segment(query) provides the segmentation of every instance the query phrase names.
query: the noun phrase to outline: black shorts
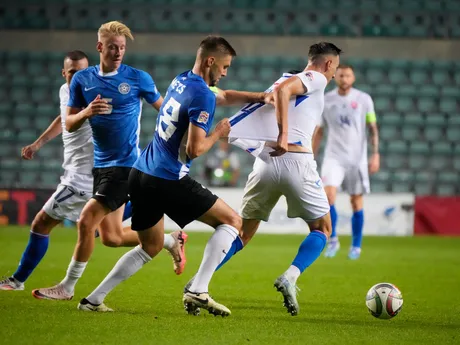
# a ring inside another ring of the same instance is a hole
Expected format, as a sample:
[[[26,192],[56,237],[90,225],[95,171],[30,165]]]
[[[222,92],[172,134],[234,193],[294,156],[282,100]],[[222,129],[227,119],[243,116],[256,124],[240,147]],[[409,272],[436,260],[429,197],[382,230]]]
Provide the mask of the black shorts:
[[[187,175],[179,180],[168,180],[152,176],[133,168],[129,177],[129,191],[132,208],[132,222],[131,226],[133,230],[140,231],[144,230],[153,226],[166,214],[182,228],[191,222],[197,219],[205,213],[214,205],[218,198],[217,196]]]
[[[128,179],[131,168],[127,167],[109,167],[105,168],[93,168],[92,172],[94,180],[93,183],[93,198],[101,203],[112,211],[115,211],[129,200],[128,191]]]

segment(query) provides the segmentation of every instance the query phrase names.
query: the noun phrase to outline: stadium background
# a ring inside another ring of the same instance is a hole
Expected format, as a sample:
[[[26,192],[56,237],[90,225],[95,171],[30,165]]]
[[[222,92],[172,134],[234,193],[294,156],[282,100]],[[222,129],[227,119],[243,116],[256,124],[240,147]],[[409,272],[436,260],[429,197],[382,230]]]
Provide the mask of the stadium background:
[[[37,1],[29,0],[0,5],[0,157],[0,182],[2,206],[2,223],[28,223],[59,180],[62,161],[62,143],[58,138],[44,146],[32,161],[20,161],[20,148],[33,142],[58,113],[58,90],[63,81],[60,73],[63,55],[69,50],[80,49],[88,53],[92,65],[99,61],[95,50],[96,32],[102,22],[116,19],[125,22],[135,33],[135,42],[129,43],[125,63],[150,72],[163,95],[175,75],[191,67],[198,42],[209,32],[223,34],[236,48],[239,55],[221,84],[221,88],[257,91],[264,90],[285,70],[305,67],[308,45],[322,39],[333,41],[345,51],[342,60],[354,66],[357,79],[355,86],[371,94],[374,99],[380,133],[381,171],[371,177],[372,193],[391,193],[395,202],[384,205],[375,211],[382,218],[383,226],[391,223],[394,211],[412,212],[406,196],[454,196],[460,194],[460,111],[459,107],[460,61],[460,2],[423,0],[329,0],[318,3],[310,0],[162,0],[154,1],[140,0],[103,2],[98,0]],[[150,140],[155,126],[156,114],[150,107],[144,107],[141,136],[142,147]],[[239,186],[243,186],[252,165],[252,157],[237,149],[242,163]],[[437,207],[439,199],[422,198],[420,204],[425,213]],[[202,159],[197,159],[191,174],[199,179],[203,172]],[[216,112],[216,120],[233,114],[236,108],[220,108]],[[447,231],[444,222],[440,230],[424,224],[420,231]],[[23,190],[11,193],[11,189],[43,189],[32,196]],[[334,87],[333,81],[327,89]]]
[[[106,302],[117,311],[112,315],[83,315],[75,309],[77,301],[95,287],[127,248],[108,248],[99,243],[89,265],[78,286],[74,300],[69,302],[37,301],[30,296],[30,289],[51,285],[62,278],[76,240],[75,228],[54,230],[47,256],[27,282],[26,291],[0,293],[0,337],[21,344],[120,344],[143,343],[176,344],[389,344],[458,344],[460,307],[459,238],[439,236],[401,236],[421,233],[459,235],[460,151],[460,1],[412,0],[115,0],[19,0],[0,3],[0,272],[8,275],[14,271],[27,242],[29,226],[34,216],[57,185],[62,169],[62,142],[58,137],[44,146],[31,161],[20,160],[20,148],[34,141],[58,113],[58,91],[63,81],[61,73],[63,55],[70,50],[80,49],[89,54],[91,64],[97,64],[96,31],[102,22],[120,19],[132,28],[136,41],[129,43],[125,62],[150,72],[163,95],[173,76],[192,66],[197,45],[207,33],[222,33],[234,46],[239,54],[220,87],[262,91],[285,70],[305,67],[308,45],[321,40],[331,40],[344,50],[343,60],[353,65],[357,76],[356,87],[370,93],[374,100],[380,132],[381,171],[371,179],[373,194],[365,198],[365,238],[362,258],[354,263],[345,258],[350,237],[340,236],[343,249],[333,261],[321,258],[299,279],[301,312],[296,319],[286,315],[280,299],[272,287],[274,279],[287,268],[305,235],[303,223],[287,220],[281,202],[264,231],[303,233],[289,236],[257,235],[250,247],[237,255],[213,278],[212,295],[232,309],[234,315],[224,320],[207,317],[190,318],[184,315],[181,305],[182,288],[197,269],[209,234],[190,233],[187,247],[188,261],[185,273],[177,278],[173,275],[169,257],[163,253],[134,277],[113,291]],[[401,314],[389,322],[376,321],[367,312],[363,299],[369,287],[383,281],[394,283],[401,289],[405,300]],[[142,120],[141,145],[145,145],[152,135],[155,125],[155,110],[145,106]],[[339,195],[339,234],[350,234],[348,197]],[[236,208],[241,200],[241,188],[217,189],[218,194]],[[240,151],[242,169],[239,187],[243,185],[252,164],[252,157]],[[195,162],[193,174],[200,181],[203,164],[202,157]],[[232,115],[235,109],[217,108],[216,119]],[[191,225],[189,229],[204,230],[203,225]],[[402,235],[373,237],[368,235]]]

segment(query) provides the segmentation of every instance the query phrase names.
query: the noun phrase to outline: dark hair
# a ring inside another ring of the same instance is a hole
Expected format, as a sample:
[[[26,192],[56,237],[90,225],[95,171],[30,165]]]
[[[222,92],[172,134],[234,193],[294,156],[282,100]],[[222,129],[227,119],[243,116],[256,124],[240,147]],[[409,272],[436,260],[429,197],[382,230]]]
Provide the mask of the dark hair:
[[[202,57],[207,56],[213,53],[221,53],[225,55],[230,55],[233,57],[237,56],[236,52],[229,42],[222,37],[210,35],[205,38],[200,44],[199,49],[199,53]]]
[[[74,50],[67,53],[64,59],[64,61],[67,59],[69,59],[73,61],[77,61],[80,60],[85,59],[89,61],[88,56],[82,51],[78,50]]]
[[[352,69],[350,70],[354,71],[354,69],[351,65],[347,64],[339,64],[338,68],[336,69]]]
[[[308,57],[309,59],[313,64],[319,61],[323,56],[328,55],[338,56],[341,54],[342,50],[333,44],[328,42],[319,42],[319,43],[311,45],[309,49]]]
[[[302,72],[302,70],[298,70],[294,69],[287,72],[290,74],[298,74]]]

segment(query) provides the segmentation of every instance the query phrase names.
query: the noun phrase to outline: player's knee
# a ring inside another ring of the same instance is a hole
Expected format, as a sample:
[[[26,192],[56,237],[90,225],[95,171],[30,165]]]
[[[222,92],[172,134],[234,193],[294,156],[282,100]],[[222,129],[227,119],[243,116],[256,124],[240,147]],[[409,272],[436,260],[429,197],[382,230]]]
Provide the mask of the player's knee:
[[[43,217],[39,215],[37,215],[34,219],[31,226],[31,230],[35,233],[46,235],[50,233],[52,229]]]
[[[351,205],[353,212],[355,212],[361,210],[363,207],[362,197],[361,195],[357,195],[355,196],[351,196],[350,199]]]
[[[240,235],[242,235],[242,226],[243,222],[241,217],[235,212],[234,213],[228,216],[228,218],[225,223],[235,228],[239,231]]]
[[[101,236],[101,241],[104,246],[111,247],[119,247],[123,244],[123,240],[121,237],[113,236]]]
[[[90,235],[94,236],[95,228],[92,217],[84,214],[81,214],[81,216],[78,223],[78,231],[80,235],[81,236]]]
[[[323,233],[329,238],[332,233],[332,228],[329,214],[327,214],[327,215],[311,223],[308,223],[311,232],[312,231],[319,231]]]

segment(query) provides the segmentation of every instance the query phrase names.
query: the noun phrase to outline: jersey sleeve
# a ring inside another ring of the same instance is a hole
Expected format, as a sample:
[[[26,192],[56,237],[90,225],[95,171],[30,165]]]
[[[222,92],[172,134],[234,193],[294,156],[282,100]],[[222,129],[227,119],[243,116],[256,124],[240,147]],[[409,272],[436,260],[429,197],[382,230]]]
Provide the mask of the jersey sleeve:
[[[369,95],[367,98],[366,115],[366,122],[367,124],[372,123],[376,123],[377,121],[375,112],[374,108],[374,104],[372,99]]]
[[[216,98],[214,94],[210,92],[206,92],[198,95],[193,99],[189,107],[188,113],[189,117],[189,121],[193,124],[205,130],[207,135],[212,125],[216,104]]]
[[[156,86],[151,76],[147,72],[143,71],[138,71],[140,72],[139,81],[140,96],[146,100],[149,104],[155,103],[161,96],[161,95]]]
[[[322,92],[323,92],[326,86],[327,82],[326,78],[320,73],[313,71],[304,71],[295,75],[301,80],[303,84],[306,88],[308,94],[312,93],[318,90]]]
[[[80,109],[85,108],[88,104],[85,99],[83,95],[82,88],[82,86],[80,82],[80,76],[78,72],[74,77],[73,77],[69,87],[69,100],[67,106]]]

